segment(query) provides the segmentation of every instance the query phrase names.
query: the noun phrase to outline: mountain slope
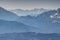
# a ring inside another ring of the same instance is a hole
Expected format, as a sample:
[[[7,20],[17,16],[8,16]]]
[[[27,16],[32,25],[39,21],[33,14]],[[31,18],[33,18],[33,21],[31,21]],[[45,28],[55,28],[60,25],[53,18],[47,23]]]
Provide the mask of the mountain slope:
[[[17,19],[17,15],[16,15],[13,13],[4,9],[5,8],[0,7],[0,19],[5,20],[13,21]]]
[[[0,33],[7,33],[20,32],[38,32],[40,30],[37,30],[37,28],[26,25],[20,22],[21,23],[19,23],[15,21],[10,21],[0,20]]]
[[[18,22],[21,22],[27,25],[34,26],[35,27],[39,26],[39,22],[35,19],[37,18],[27,15],[29,16],[22,16],[17,19]]]

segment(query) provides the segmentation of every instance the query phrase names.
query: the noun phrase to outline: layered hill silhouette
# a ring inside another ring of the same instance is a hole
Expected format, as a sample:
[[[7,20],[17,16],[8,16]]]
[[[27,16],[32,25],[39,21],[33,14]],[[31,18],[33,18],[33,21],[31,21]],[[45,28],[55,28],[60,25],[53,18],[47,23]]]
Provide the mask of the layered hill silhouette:
[[[60,40],[60,8],[59,8],[56,10],[51,10],[43,12],[36,16],[37,15],[33,16],[29,15],[25,16],[19,16],[12,12],[5,9],[1,7],[0,8],[0,40]],[[37,14],[37,13],[36,12],[36,14]]]
[[[13,29],[13,32],[19,30],[21,30],[18,32],[22,31],[29,31],[33,32],[31,31],[35,32],[48,33],[60,33],[59,31],[60,29],[60,8],[56,9],[58,10],[53,10],[47,11],[42,13],[37,16],[29,16],[31,15],[23,16],[17,16],[15,13],[8,11],[5,9],[1,7],[0,8],[0,24],[1,32],[4,32],[5,29],[7,32],[10,31],[10,33]],[[6,30],[7,28],[8,30]],[[36,14],[37,14],[37,13],[36,12]],[[3,29],[4,29],[4,30],[3,31]],[[27,30],[27,29],[28,29],[29,30]]]

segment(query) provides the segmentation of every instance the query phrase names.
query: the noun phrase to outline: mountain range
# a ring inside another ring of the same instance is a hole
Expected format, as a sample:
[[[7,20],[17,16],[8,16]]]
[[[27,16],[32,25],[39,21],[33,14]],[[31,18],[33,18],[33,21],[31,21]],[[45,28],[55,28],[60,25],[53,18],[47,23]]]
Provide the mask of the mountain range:
[[[40,11],[39,11],[39,13],[37,13],[36,11],[38,11],[37,9],[34,9],[34,12],[33,13],[35,12],[35,14],[40,14],[36,16],[30,16],[34,14],[28,15],[27,16],[18,16],[14,12],[11,11],[9,11],[1,7],[0,7],[0,32],[4,33],[3,32],[5,33],[6,32],[8,33],[8,32],[17,32],[18,31],[18,32],[21,32],[22,31],[22,32],[29,32],[30,31],[30,32],[39,32],[39,33],[60,33],[59,30],[60,30],[60,8],[58,8],[57,10],[48,10],[48,11],[44,11],[40,13]],[[28,14],[31,14],[26,10],[28,12]],[[23,12],[23,10],[20,11]],[[33,11],[33,10],[30,10]],[[22,13],[19,13],[22,14]],[[39,9],[40,10],[40,9]],[[23,14],[24,14],[24,13]]]
[[[45,12],[44,12],[36,17],[28,15],[29,16],[22,16],[17,19],[18,22],[21,22],[27,25],[29,25],[37,28],[40,29],[40,32],[45,33],[60,33],[58,30],[60,30],[60,17],[59,19],[60,13],[59,15],[60,8],[56,9],[58,10],[52,10]],[[52,16],[54,17],[51,17]]]

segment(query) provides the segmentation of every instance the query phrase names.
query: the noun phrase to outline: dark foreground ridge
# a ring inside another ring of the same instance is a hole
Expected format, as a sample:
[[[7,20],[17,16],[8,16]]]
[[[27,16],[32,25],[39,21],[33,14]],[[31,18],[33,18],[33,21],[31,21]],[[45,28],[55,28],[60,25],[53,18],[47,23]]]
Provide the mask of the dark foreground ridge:
[[[12,33],[0,34],[0,40],[60,40],[60,34],[53,33],[49,34],[40,33],[30,32],[26,32],[22,33]]]

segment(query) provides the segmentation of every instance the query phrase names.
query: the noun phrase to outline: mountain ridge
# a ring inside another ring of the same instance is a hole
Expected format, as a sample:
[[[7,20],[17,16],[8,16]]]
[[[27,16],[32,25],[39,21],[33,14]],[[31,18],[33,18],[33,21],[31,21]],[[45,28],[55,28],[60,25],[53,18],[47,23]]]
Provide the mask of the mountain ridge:
[[[0,19],[5,20],[13,21],[17,19],[18,16],[15,14],[1,7],[0,8]]]

